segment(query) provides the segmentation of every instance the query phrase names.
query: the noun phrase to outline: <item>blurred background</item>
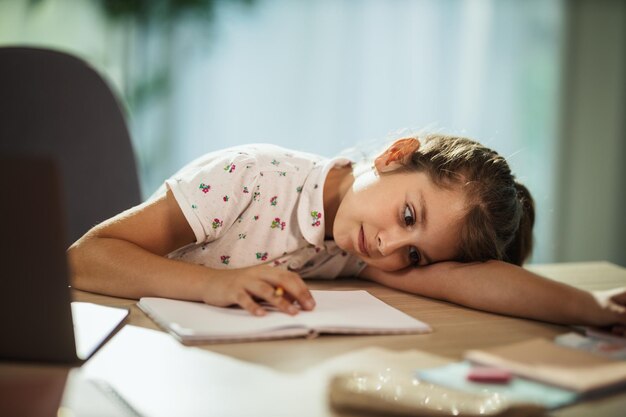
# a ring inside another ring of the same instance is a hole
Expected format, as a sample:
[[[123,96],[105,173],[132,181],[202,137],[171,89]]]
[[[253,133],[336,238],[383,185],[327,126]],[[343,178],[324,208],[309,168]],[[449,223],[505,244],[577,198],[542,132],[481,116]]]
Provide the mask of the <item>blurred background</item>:
[[[163,180],[187,162],[208,151],[242,143],[267,142],[330,156],[352,147],[367,148],[402,134],[426,130],[471,136],[496,150],[507,158],[519,179],[529,187],[538,205],[533,263],[565,261],[608,260],[626,266],[626,11],[626,2],[619,0],[317,0],[0,0],[0,46],[23,45],[50,47],[75,54],[93,65],[111,85],[124,109],[135,148],[144,197],[149,196]]]

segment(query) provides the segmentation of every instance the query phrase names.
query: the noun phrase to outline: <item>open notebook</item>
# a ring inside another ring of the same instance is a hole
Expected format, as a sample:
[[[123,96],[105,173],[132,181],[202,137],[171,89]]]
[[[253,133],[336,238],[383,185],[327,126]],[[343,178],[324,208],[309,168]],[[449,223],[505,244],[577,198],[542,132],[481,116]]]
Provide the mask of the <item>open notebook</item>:
[[[317,303],[314,311],[302,311],[293,317],[279,311],[270,311],[265,316],[257,317],[240,308],[221,308],[200,303],[159,298],[142,298],[137,305],[160,326],[169,332],[184,344],[230,342],[299,337],[313,338],[321,333],[346,334],[402,334],[431,332],[430,326],[388,305],[365,291],[315,291],[311,292]]]

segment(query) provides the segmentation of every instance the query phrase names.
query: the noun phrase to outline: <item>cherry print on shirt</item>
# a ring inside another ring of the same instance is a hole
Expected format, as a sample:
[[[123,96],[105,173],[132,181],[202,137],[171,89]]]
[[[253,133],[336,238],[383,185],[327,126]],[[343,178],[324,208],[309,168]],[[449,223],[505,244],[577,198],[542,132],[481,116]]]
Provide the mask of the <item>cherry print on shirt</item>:
[[[277,166],[281,163],[280,162],[274,159],[271,161],[271,165],[272,164],[276,166]]]
[[[280,171],[278,172],[279,176],[285,177],[286,176],[286,172],[284,171]]]
[[[223,221],[217,218],[215,218],[212,223],[212,228],[214,229],[218,229],[216,228],[222,227],[223,223]]]
[[[302,191],[302,186],[298,186],[296,189],[297,194],[298,193],[301,193]]]
[[[274,197],[271,197],[270,201],[270,205],[272,206],[276,206],[277,204],[277,196],[272,196]]]
[[[226,196],[223,196],[223,200],[224,202],[228,202],[229,200],[229,199],[228,195],[224,195]]]
[[[319,227],[321,223],[319,219],[321,219],[322,215],[320,212],[316,211],[311,211],[312,222],[311,225],[315,227]]]
[[[208,193],[210,191],[211,187],[210,185],[207,185],[203,183],[202,182],[199,186],[199,190],[200,188],[204,194]]]
[[[236,166],[235,164],[231,163],[224,167],[224,171],[228,171],[226,172],[231,173],[235,170]]]
[[[243,193],[249,193],[249,191],[247,186],[244,186],[243,189]]]
[[[230,260],[231,256],[225,255],[223,255],[220,257],[222,265],[223,264],[228,265]]]
[[[286,224],[283,220],[283,223],[279,217],[276,217],[272,222],[270,227],[273,228],[280,228],[280,230],[284,230]]]
[[[266,261],[268,256],[268,253],[266,252],[257,252],[256,254],[256,258],[257,260]]]
[[[259,215],[255,215],[254,217],[253,215],[253,218],[255,221],[259,219]]]

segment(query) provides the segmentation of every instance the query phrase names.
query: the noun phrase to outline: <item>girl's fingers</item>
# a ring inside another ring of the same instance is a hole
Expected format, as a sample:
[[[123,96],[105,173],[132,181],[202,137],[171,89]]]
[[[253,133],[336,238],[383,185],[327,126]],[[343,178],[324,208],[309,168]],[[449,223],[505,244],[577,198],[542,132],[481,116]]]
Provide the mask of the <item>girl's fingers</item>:
[[[290,304],[294,304],[296,301],[294,297],[289,294],[290,293],[285,292],[283,296]]]
[[[611,312],[623,315],[626,313],[626,306],[616,303],[611,300],[608,300],[607,305],[607,307]]]
[[[626,291],[619,293],[612,296],[609,299],[610,302],[623,306],[626,306]]]
[[[287,271],[281,271],[282,273],[270,281],[274,286],[283,288],[285,294],[283,297],[288,297],[291,302],[297,301],[300,306],[305,310],[312,310],[315,306],[315,302],[311,293],[302,279],[298,274]]]
[[[252,310],[259,304],[252,305],[253,297],[264,300],[271,304],[280,310],[288,314],[295,314],[299,311],[298,306],[294,304],[297,302],[301,309],[306,310],[310,310],[314,308],[315,302],[309,290],[303,280],[298,274],[288,271],[266,266],[260,266],[247,269],[245,274],[239,277],[238,281],[242,289],[247,293],[249,300],[242,297],[241,302],[237,301],[238,304],[250,311],[245,305],[250,305]]]
[[[267,282],[257,281],[252,283],[249,290],[253,295],[264,300],[286,314],[293,315],[297,314],[299,310],[286,296],[288,294],[276,290],[281,287],[275,287]]]
[[[253,315],[258,316],[263,316],[267,313],[265,309],[253,300],[250,294],[245,291],[240,291],[236,297],[235,302],[241,307],[249,312]]]

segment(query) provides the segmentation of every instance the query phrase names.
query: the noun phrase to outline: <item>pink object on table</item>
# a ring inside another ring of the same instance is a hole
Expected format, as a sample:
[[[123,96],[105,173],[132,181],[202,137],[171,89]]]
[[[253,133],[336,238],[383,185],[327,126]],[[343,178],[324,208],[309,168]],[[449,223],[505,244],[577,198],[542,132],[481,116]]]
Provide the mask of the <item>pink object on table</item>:
[[[471,368],[467,375],[467,379],[474,382],[487,383],[507,384],[512,378],[512,374],[508,371],[500,368],[480,366],[476,366]]]

